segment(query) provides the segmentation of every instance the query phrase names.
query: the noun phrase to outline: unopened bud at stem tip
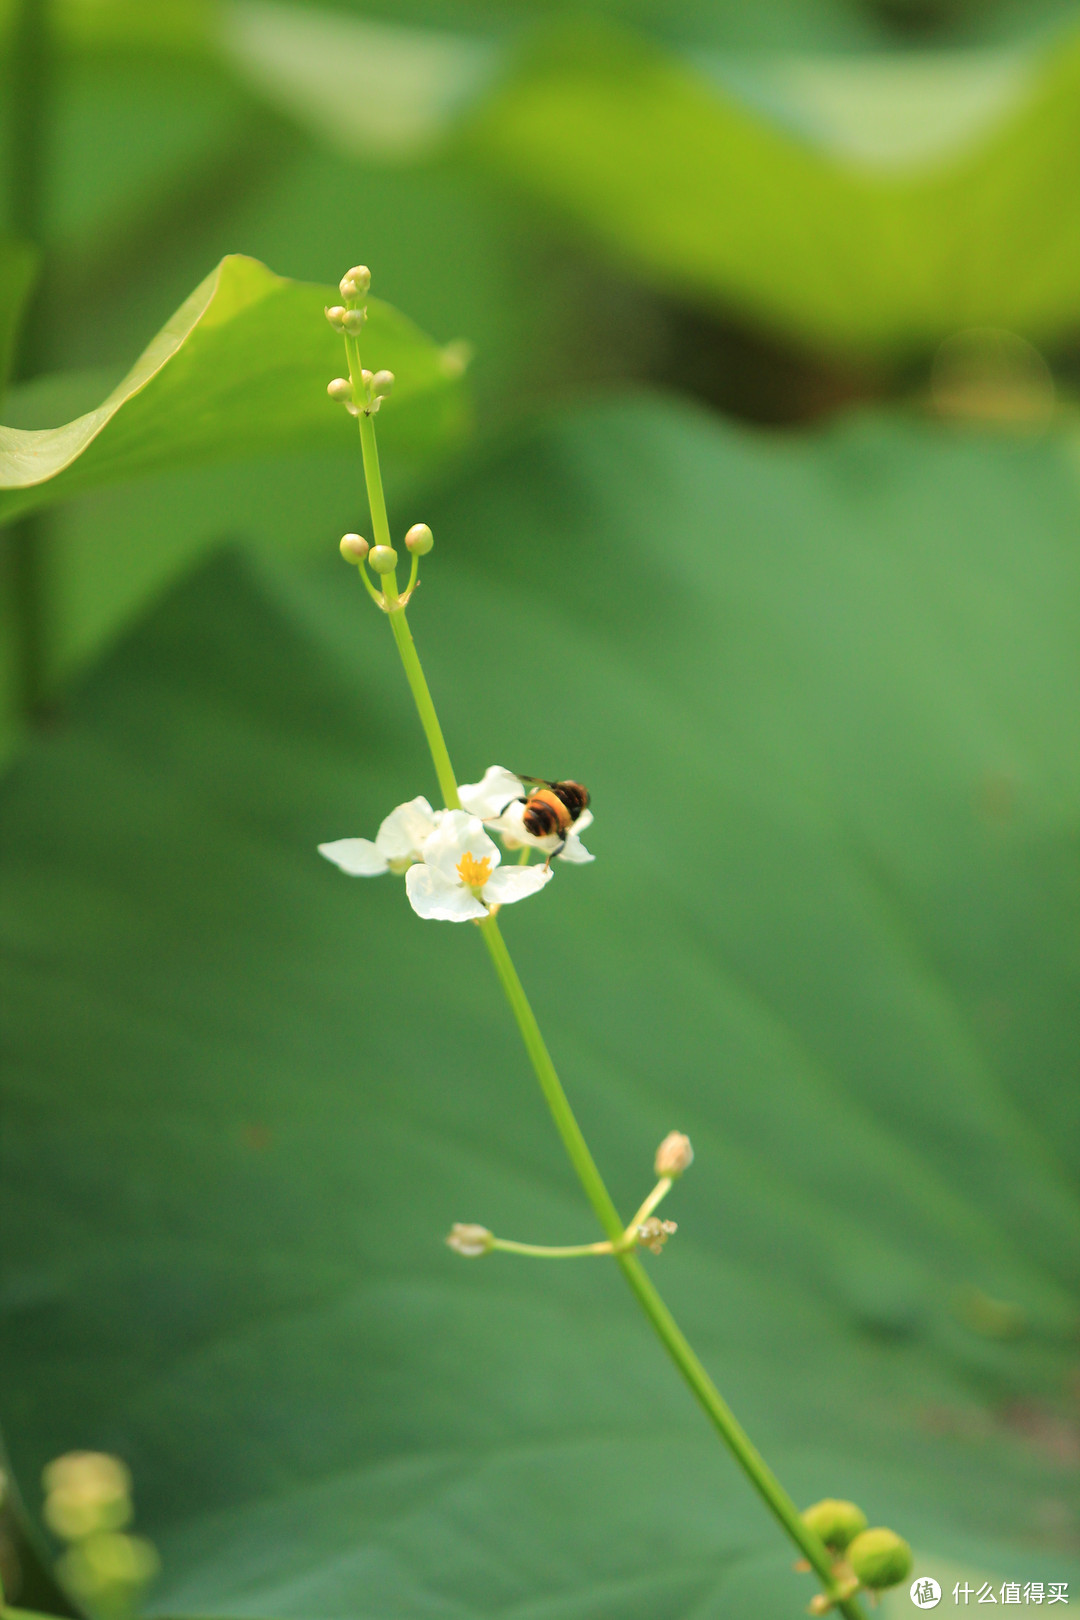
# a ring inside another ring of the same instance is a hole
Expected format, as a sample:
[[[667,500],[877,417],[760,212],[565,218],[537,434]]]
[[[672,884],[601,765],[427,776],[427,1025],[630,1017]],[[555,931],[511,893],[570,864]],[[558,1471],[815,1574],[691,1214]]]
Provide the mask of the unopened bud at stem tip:
[[[420,556],[426,555],[432,550],[434,542],[432,532],[429,526],[423,523],[418,523],[410,527],[405,537],[405,545],[410,552]]]
[[[370,548],[368,542],[359,534],[350,532],[342,536],[339,547],[342,556],[347,562],[358,565],[367,557]]]
[[[685,1134],[673,1130],[663,1141],[657,1150],[655,1160],[655,1172],[658,1177],[678,1178],[691,1164],[694,1156],[690,1140]]]
[[[491,1251],[494,1245],[494,1236],[490,1231],[482,1226],[464,1223],[455,1223],[445,1241],[449,1247],[465,1257],[478,1257]]]
[[[371,281],[371,273],[367,266],[354,266],[346,272],[339,284],[339,289],[343,297],[348,298],[362,296],[368,291]]]
[[[396,568],[398,559],[397,554],[391,547],[383,545],[376,545],[369,553],[368,559],[373,570],[380,575],[388,574]]]

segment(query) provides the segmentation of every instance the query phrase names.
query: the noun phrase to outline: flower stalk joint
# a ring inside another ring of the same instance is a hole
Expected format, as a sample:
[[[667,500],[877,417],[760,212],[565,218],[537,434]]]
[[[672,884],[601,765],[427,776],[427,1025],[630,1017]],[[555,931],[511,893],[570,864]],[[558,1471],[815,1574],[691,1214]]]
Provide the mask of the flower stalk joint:
[[[660,1254],[669,1237],[677,1231],[677,1223],[652,1216],[643,1221],[636,1229],[635,1236],[638,1245],[647,1248],[654,1254]]]

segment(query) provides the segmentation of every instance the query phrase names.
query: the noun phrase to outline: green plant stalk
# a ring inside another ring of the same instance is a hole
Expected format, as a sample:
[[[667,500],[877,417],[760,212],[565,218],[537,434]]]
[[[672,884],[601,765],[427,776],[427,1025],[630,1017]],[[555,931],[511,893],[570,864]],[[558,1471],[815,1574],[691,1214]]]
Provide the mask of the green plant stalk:
[[[537,1245],[495,1238],[492,1242],[492,1249],[531,1257],[549,1259],[565,1259],[592,1256],[610,1256],[613,1252],[613,1247],[609,1240],[591,1244],[568,1246],[555,1246]]]
[[[680,1373],[759,1495],[811,1565],[843,1620],[866,1620],[861,1606],[854,1598],[840,1598],[829,1552],[803,1522],[794,1502],[779,1483],[723,1399],[634,1252],[616,1251],[614,1256],[631,1289]],[[494,915],[477,923],[555,1124],[584,1191],[611,1243],[618,1246],[626,1230],[576,1119]],[[390,625],[429,746],[446,808],[461,809],[454,770],[396,585],[394,572],[382,576]],[[376,544],[390,546],[389,528],[372,419],[361,412],[359,420],[366,483]],[[356,399],[363,399],[356,339],[345,338]]]

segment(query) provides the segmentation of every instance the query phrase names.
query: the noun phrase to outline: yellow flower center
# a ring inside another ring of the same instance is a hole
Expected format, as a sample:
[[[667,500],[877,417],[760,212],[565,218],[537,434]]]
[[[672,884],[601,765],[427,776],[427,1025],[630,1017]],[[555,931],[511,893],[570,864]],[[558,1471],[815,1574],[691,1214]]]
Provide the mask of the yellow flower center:
[[[477,889],[483,888],[491,876],[492,864],[490,856],[478,860],[470,853],[466,851],[456,868],[463,883],[470,888]]]

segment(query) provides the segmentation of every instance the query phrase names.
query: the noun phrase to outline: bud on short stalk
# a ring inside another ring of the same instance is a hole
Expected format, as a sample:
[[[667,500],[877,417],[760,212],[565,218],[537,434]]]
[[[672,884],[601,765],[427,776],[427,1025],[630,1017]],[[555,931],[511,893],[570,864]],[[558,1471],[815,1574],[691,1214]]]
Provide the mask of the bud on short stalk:
[[[874,1528],[861,1532],[849,1545],[846,1552],[847,1561],[860,1582],[870,1590],[882,1590],[903,1582],[911,1572],[913,1559],[909,1545],[894,1532],[886,1528]]]
[[[855,1504],[844,1500],[824,1499],[803,1511],[801,1515],[803,1522],[833,1551],[842,1552],[854,1538],[867,1528],[866,1514]]]
[[[419,556],[425,556],[432,550],[434,542],[432,532],[429,526],[421,522],[410,527],[405,537],[405,545],[410,552]]]
[[[666,1137],[657,1150],[655,1161],[655,1172],[658,1177],[678,1178],[691,1164],[694,1156],[690,1140],[685,1134],[673,1131]]]
[[[339,547],[342,556],[347,562],[359,565],[367,556],[369,552],[369,545],[365,538],[356,533],[351,532],[342,536]]]
[[[482,1226],[464,1223],[455,1223],[445,1241],[449,1247],[465,1257],[478,1257],[491,1251],[494,1245],[494,1236],[490,1231]]]
[[[380,575],[388,574],[396,568],[398,559],[397,554],[391,547],[383,545],[377,545],[368,552],[368,560],[373,570]]]

